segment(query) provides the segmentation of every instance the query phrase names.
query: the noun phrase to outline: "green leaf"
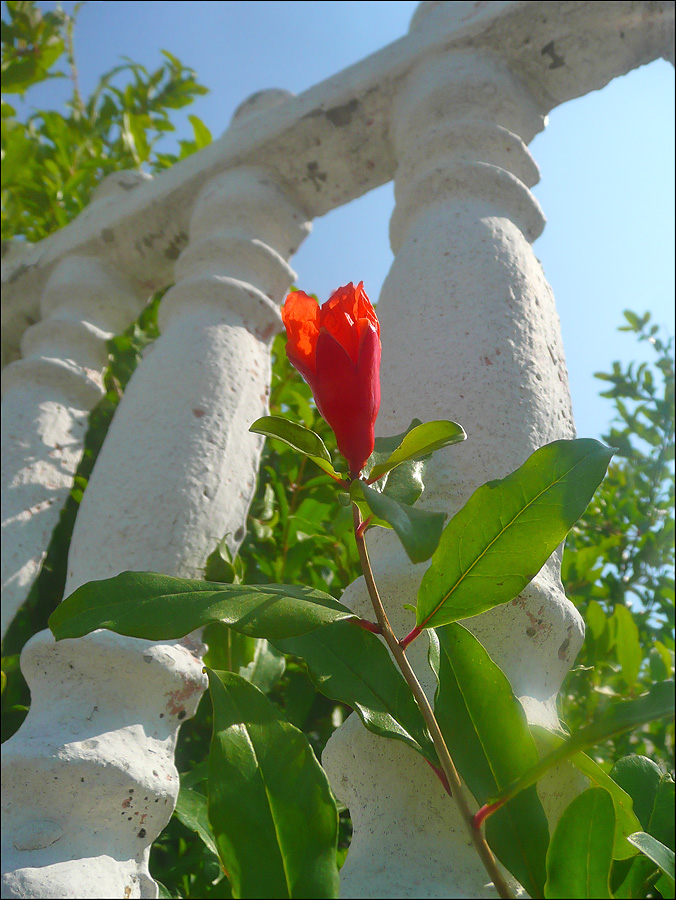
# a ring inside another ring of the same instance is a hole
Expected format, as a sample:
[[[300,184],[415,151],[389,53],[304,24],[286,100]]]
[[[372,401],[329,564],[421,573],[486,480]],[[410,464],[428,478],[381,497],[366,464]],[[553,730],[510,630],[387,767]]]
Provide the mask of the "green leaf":
[[[423,479],[426,467],[426,461],[409,460],[408,462],[403,463],[388,473],[385,477],[375,484],[374,488],[390,498],[400,503],[412,506],[422,494],[424,487]]]
[[[608,792],[600,788],[589,788],[573,800],[561,815],[552,838],[547,856],[547,879],[544,896],[548,898],[589,898],[593,900],[604,900],[611,897],[609,882],[615,824],[613,803]]]
[[[671,850],[651,835],[644,832],[637,832],[629,837],[628,840],[661,869],[670,880],[672,884],[672,889],[676,877],[675,864],[675,855],[673,850]]]
[[[610,771],[610,777],[633,799],[633,808],[640,825],[631,831],[647,830],[649,823],[662,774],[658,766],[651,760],[645,757],[633,754],[619,759]]]
[[[616,821],[613,851],[613,859],[621,860],[628,859],[635,855],[635,851],[627,843],[626,838],[640,827],[640,822],[633,809],[632,796],[628,793],[591,758],[582,752],[578,752],[570,757],[570,762],[591,781],[592,785],[603,788],[609,792],[614,805]],[[567,735],[550,731],[540,726],[531,725],[530,729],[543,751],[556,749],[565,741]]]
[[[162,883],[155,878],[154,880],[158,886],[158,896],[159,900],[173,900],[172,894],[169,891]]]
[[[673,879],[663,873],[655,883],[655,886],[664,900],[674,900],[675,894],[675,884]]]
[[[266,416],[258,419],[249,428],[249,432],[258,433],[279,440],[307,456],[327,473],[339,477],[332,466],[330,454],[320,436],[313,431],[297,423],[279,416]]]
[[[674,847],[674,805],[675,801],[674,782],[670,775],[661,776],[660,782],[654,795],[654,802],[646,832],[673,851]],[[626,876],[615,892],[616,898],[640,898],[645,896],[647,883],[654,881],[656,873],[653,864],[645,855],[639,855],[634,859]],[[662,883],[656,885],[664,898],[673,896],[674,886],[667,876],[663,876],[658,879]]]
[[[334,624],[297,637],[275,642],[277,649],[304,658],[316,688],[326,696],[345,703],[355,709],[367,729],[378,735],[401,740],[421,753],[434,765],[438,765],[438,759],[419,709],[409,689],[382,642],[374,634],[363,629],[351,620]]]
[[[588,605],[585,618],[590,634],[594,642],[594,648],[598,657],[607,656],[611,648],[614,644],[615,636],[615,628],[610,626],[610,622],[600,604],[596,600],[591,600]]]
[[[207,806],[207,798],[202,794],[181,785],[175,809],[175,815],[186,827],[196,832],[210,851],[218,858],[218,850],[209,821]]]
[[[507,786],[537,762],[538,754],[522,706],[514,695],[508,680],[477,639],[461,625],[453,624],[431,631],[430,663],[439,681],[435,701],[435,714],[452,757],[460,773],[480,805],[502,788]],[[547,819],[534,786],[497,811],[487,820],[486,835],[490,845],[500,860],[533,897],[542,896],[545,879],[545,861],[549,839]]]
[[[336,863],[338,816],[334,800],[326,778],[305,736],[282,717],[276,708],[252,684],[232,673],[218,673],[207,670],[214,711],[213,735],[209,757],[209,817],[221,860],[233,886],[233,896],[241,898],[330,898],[338,895],[338,873]]]
[[[397,534],[407,554],[413,563],[423,562],[431,556],[438,544],[446,517],[444,513],[438,513],[417,509],[398,502],[385,494],[379,492],[361,482],[354,482],[351,491],[363,492],[363,496],[370,510],[379,518],[389,523]]]
[[[533,453],[519,469],[502,479],[490,482],[478,488],[445,529],[430,566],[423,577],[418,596],[417,627],[434,627],[476,615],[514,598],[535,576],[585,509],[604,474],[613,451],[593,439],[552,442]]]
[[[402,503],[413,505],[422,493],[424,487],[423,480],[426,467],[430,454],[418,459],[408,461],[401,464],[379,479],[374,485],[375,489]],[[364,478],[368,481],[370,475],[375,467],[383,464],[400,445],[405,436],[422,423],[419,419],[413,419],[406,431],[394,436],[384,437],[376,437],[374,449],[366,464],[364,471]]]
[[[401,443],[405,436],[418,426],[422,424],[421,420],[414,418],[406,430],[396,435],[390,436],[379,436],[375,438],[374,449],[364,468],[364,475],[368,478],[375,467],[381,465],[388,459]]]
[[[196,147],[199,150],[208,145],[212,142],[212,135],[208,128],[200,118],[195,115],[191,114],[188,117],[193,129]]]
[[[617,659],[620,664],[624,681],[630,688],[635,684],[643,658],[643,653],[639,638],[638,627],[629,609],[621,605],[617,605],[612,618],[615,620],[615,638]]]
[[[465,440],[467,436],[461,426],[456,423],[445,420],[438,420],[418,425],[407,432],[398,446],[384,462],[374,465],[369,474],[369,481],[379,480],[383,475],[402,463],[411,460],[417,460],[439,449]]]
[[[61,603],[50,617],[49,626],[57,640],[79,637],[99,628],[106,628],[121,634],[155,641],[181,637],[204,625],[214,622],[223,622],[236,631],[253,637],[284,638],[307,632],[333,621],[355,617],[349,609],[329,595],[304,586],[284,585],[245,586],[203,582],[144,572],[125,572],[112,578],[83,585]]]
[[[206,759],[196,765],[189,771],[181,774],[180,781],[182,788],[191,789],[205,781],[208,777],[208,761]]]
[[[219,621],[208,624],[202,632],[202,641],[207,645],[208,650],[203,659],[205,665],[213,669],[239,672],[253,660],[255,654],[257,639],[244,634],[238,633]]]
[[[656,641],[654,646],[650,648],[649,655],[649,661],[650,673],[653,681],[661,681],[670,678],[672,671],[671,658],[667,649],[661,642]]]
[[[674,819],[675,795],[675,785],[671,774],[663,775],[656,796],[647,831],[671,849],[675,850]]]
[[[537,781],[553,766],[615,735],[669,715],[674,715],[674,685],[673,680],[652,685],[647,693],[636,699],[618,702],[605,709],[595,721],[576,732],[563,742],[554,750],[543,757],[539,763],[508,789],[490,800],[508,799]]]
[[[256,643],[253,660],[244,667],[240,668],[239,674],[254,685],[264,693],[268,693],[276,684],[284,673],[286,663],[284,655],[277,650],[265,639],[259,639]]]

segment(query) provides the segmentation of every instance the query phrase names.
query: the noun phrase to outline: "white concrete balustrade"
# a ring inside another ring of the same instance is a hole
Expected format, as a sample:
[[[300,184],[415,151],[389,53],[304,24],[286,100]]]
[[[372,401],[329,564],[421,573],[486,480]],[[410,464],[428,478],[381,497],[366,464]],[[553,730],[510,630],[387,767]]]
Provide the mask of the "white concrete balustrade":
[[[88,413],[100,395],[106,337],[128,325],[154,290],[173,285],[160,302],[160,337],[145,355],[122,399],[81,504],[69,556],[67,594],[84,582],[136,568],[200,578],[208,554],[227,532],[235,551],[243,537],[262,446],[247,426],[267,409],[270,340],[280,326],[278,307],[294,277],[288,261],[308,232],[310,220],[394,178],[396,206],[389,229],[395,259],[378,304],[383,340],[381,435],[401,431],[412,418],[452,418],[465,426],[471,440],[434,459],[422,503],[454,513],[479,483],[507,474],[541,444],[574,434],[564,357],[552,293],[530,246],[545,224],[531,190],[539,172],[527,148],[550,109],[662,55],[673,59],[673,2],[421,2],[407,36],[298,97],[275,89],[245,101],[223,138],[154,179],[127,172],[112,177],[78,219],[37,246],[11,248],[3,264],[3,632],[33,583],[80,457]],[[100,632],[56,645],[47,632],[34,636],[21,656],[33,703],[22,729],[3,747],[3,897],[157,897],[147,864],[149,847],[171,816],[179,785],[172,754],[180,722],[194,712],[204,686],[197,640],[157,645]],[[340,879],[342,897],[494,897],[449,799],[425,764],[404,745],[373,736],[352,715],[331,738],[323,758],[335,792],[351,809],[355,836]],[[532,723],[556,722],[556,693],[582,641],[582,623],[561,589],[557,553],[518,600],[472,621],[472,628],[505,670]],[[412,624],[401,604],[413,600],[424,567],[411,565],[389,534],[369,535],[373,562],[394,628],[404,634]],[[552,822],[578,786],[573,771],[563,768],[542,785],[542,799]],[[431,693],[424,636],[408,652]],[[368,612],[361,578],[346,590],[345,603]]]

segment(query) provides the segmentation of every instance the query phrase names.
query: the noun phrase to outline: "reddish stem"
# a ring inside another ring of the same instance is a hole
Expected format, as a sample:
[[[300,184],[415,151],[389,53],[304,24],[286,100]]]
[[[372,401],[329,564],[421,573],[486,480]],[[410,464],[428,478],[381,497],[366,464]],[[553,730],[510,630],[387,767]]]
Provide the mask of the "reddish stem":
[[[352,479],[347,479],[343,476],[338,474],[333,474],[324,470],[323,469],[324,473],[329,475],[334,481],[343,486],[349,488]]]
[[[484,821],[491,815],[504,805],[506,801],[504,800],[499,800],[492,804],[487,804],[481,807],[473,817],[473,825],[475,829],[480,829]]]
[[[369,515],[368,518],[361,522],[356,531],[356,535],[357,539],[362,538],[368,527],[372,519],[372,515]]]
[[[430,767],[435,773],[441,782],[448,795],[452,797],[452,792],[446,775],[442,769],[434,765],[428,760],[426,761]]]
[[[408,634],[408,635],[398,642],[400,646],[404,651],[407,646],[421,634],[423,629],[417,626]]]
[[[383,634],[382,629],[380,625],[365,619],[357,618],[355,622],[358,626],[367,631],[371,632],[375,634]]]

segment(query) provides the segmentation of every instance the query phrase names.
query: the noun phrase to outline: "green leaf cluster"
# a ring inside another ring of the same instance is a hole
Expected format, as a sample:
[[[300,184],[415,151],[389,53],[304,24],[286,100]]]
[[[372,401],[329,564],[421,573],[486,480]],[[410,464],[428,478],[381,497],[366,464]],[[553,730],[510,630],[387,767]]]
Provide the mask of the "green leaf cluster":
[[[189,115],[195,138],[180,141],[177,153],[159,149],[163,136],[175,130],[175,114],[207,91],[192,70],[167,51],[162,51],[163,62],[154,72],[128,59],[104,74],[90,97],[81,96],[74,46],[74,32],[80,3],[71,17],[61,9],[44,13],[34,1],[6,2],[7,18],[2,20],[2,95],[25,94],[36,84],[50,78],[68,78],[72,87],[67,111],[39,110],[22,119],[10,102],[3,100],[1,127],[2,153],[2,238],[35,242],[67,224],[87,206],[96,187],[107,174],[124,169],[141,169],[154,174],[211,142],[209,130],[197,116]]]
[[[596,373],[607,388],[602,394],[613,403],[614,419],[602,439],[618,449],[605,479],[585,513],[568,536],[561,574],[566,591],[586,620],[586,639],[577,664],[564,685],[562,715],[572,728],[579,728],[614,699],[631,698],[646,690],[652,682],[674,677],[674,374],[673,341],[651,322],[649,312],[642,316],[626,310],[623,330],[634,335],[654,354],[652,363],[622,365],[615,362],[610,373]],[[674,725],[662,719],[631,733],[620,734],[598,751],[600,758],[610,761],[631,753],[650,756],[668,770],[673,765]]]
[[[585,617],[588,637],[579,668],[569,679],[564,711],[574,735],[535,733],[539,753],[507,679],[469,630],[456,622],[509,599],[534,575],[583,510],[608,460],[608,449],[594,441],[562,442],[539,451],[514,474],[478,489],[468,505],[486,527],[475,530],[465,508],[444,528],[444,513],[417,508],[428,454],[465,438],[455,423],[414,421],[405,433],[378,441],[364,477],[350,492],[370,526],[393,527],[414,563],[432,559],[418,601],[418,627],[431,629],[431,665],[438,679],[435,710],[447,742],[478,805],[509,794],[510,800],[487,820],[488,840],[501,861],[534,896],[673,897],[673,780],[662,772],[672,764],[673,728],[665,719],[666,683],[673,674],[673,608],[674,392],[672,346],[644,316],[626,312],[626,329],[654,347],[657,362],[600,373],[617,416],[603,440],[620,450],[594,500],[570,534],[563,572],[569,592]],[[333,477],[343,471],[332,432],[317,414],[309,389],[286,360],[282,337],[274,341],[271,410],[277,431],[256,429],[287,441],[267,441],[244,544],[233,559],[241,535],[225,535],[209,559],[205,582],[187,582],[136,573],[110,580],[103,622],[86,587],[53,617],[54,629],[131,626],[147,636],[184,632],[203,624],[214,713],[207,699],[181,731],[176,755],[182,783],[175,817],[152,848],[152,870],[162,883],[161,896],[336,896],[338,868],[350,840],[349,814],[336,806],[316,757],[351,707],[375,734],[399,740],[436,767],[439,761],[418,708],[383,644],[336,600],[358,573],[349,502],[341,506]],[[33,2],[8,2],[2,29],[3,92],[20,95],[48,77],[70,78],[73,93],[66,114],[43,110],[20,122],[10,103],[2,104],[2,236],[36,241],[70,221],[87,203],[101,176],[125,167],[157,171],[211,141],[205,125],[191,115],[194,137],[174,154],[160,153],[158,141],[173,128],[173,114],[204,92],[192,72],[170,54],[154,73],[127,60],[104,76],[90,98],[80,97],[73,45],[75,14],[43,13]],[[111,342],[106,397],[92,413],[83,461],[39,578],[4,642],[3,671],[3,737],[14,733],[30,700],[18,667],[18,652],[29,635],[41,629],[62,595],[71,525],[112,414],[146,343],[155,339],[158,296],[132,327]],[[570,805],[550,837],[535,785],[539,773],[567,758],[589,778],[592,786]],[[147,594],[132,611],[125,603],[131,587]],[[260,847],[270,866],[247,864]]]

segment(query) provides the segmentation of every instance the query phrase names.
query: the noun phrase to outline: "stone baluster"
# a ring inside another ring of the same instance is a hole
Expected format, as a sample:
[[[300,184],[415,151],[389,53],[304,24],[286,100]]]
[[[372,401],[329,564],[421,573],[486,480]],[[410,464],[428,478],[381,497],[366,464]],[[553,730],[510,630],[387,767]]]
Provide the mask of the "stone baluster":
[[[544,127],[544,118],[528,90],[498,58],[468,50],[430,58],[411,73],[396,98],[391,131],[398,165],[395,183],[396,204],[390,231],[395,258],[378,303],[383,345],[382,402],[377,428],[384,435],[401,432],[415,415],[424,421],[446,417],[463,424],[469,440],[436,455],[430,463],[422,506],[454,514],[478,485],[511,472],[535,449],[555,439],[574,437],[566,369],[552,292],[530,245],[543,229],[544,216],[529,189],[538,179],[538,170],[525,145]],[[495,897],[454,805],[421,757],[400,743],[372,735],[353,714],[331,738],[322,757],[335,792],[353,814],[354,838],[341,875],[341,897]],[[529,587],[511,603],[466,622],[505,671],[531,722],[550,726],[557,721],[555,695],[581,644],[583,628],[579,615],[563,593],[559,576],[560,556],[557,551]],[[402,638],[415,622],[402,604],[413,602],[425,565],[410,565],[393,534],[376,528],[367,536],[374,570],[395,631]],[[579,783],[570,769],[563,769],[541,785],[541,794],[551,822]],[[409,657],[430,697],[435,688],[426,660],[428,640],[423,636],[409,648]],[[365,616],[371,613],[363,578],[349,586],[342,600]]]
[[[40,301],[41,320],[24,331],[21,343],[22,358],[7,365],[2,374],[2,636],[27,595],[44,559],[49,540],[73,481],[73,477],[81,458],[89,412],[104,394],[102,376],[107,360],[106,340],[123,330],[136,316],[146,298],[120,274],[96,258],[75,256],[65,258],[53,271]],[[94,194],[92,205],[134,187],[150,177],[137,172],[121,172],[107,177]]]
[[[294,276],[286,261],[310,230],[304,212],[287,198],[273,176],[263,170],[234,168],[207,184],[194,204],[188,245],[176,262],[176,282],[162,300],[159,315],[161,333],[127,387],[85,493],[71,545],[67,594],[84,582],[126,570],[153,570],[183,576],[199,576],[218,540],[228,533],[233,552],[243,539],[247,509],[253,494],[263,440],[247,431],[252,421],[266,413],[270,378],[270,342],[281,326],[278,306]],[[5,887],[9,897],[156,897],[158,891],[147,870],[149,847],[171,817],[179,785],[172,754],[180,721],[194,712],[204,686],[198,643],[190,638],[175,644],[154,644],[97,631],[82,640],[54,643],[47,632],[36,635],[24,650],[21,666],[34,695],[30,713],[6,752],[7,840]]]

